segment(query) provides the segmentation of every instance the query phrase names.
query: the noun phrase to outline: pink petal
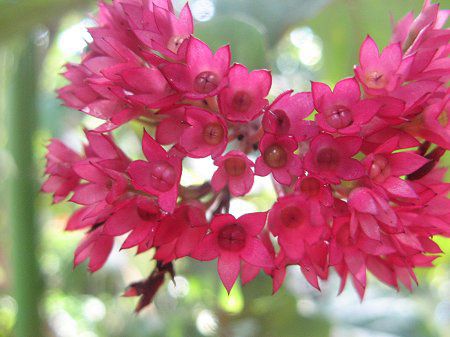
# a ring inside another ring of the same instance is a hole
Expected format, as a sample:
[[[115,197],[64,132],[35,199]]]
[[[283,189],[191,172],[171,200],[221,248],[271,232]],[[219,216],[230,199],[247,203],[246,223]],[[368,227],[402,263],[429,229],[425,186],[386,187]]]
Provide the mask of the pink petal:
[[[244,249],[240,254],[243,260],[252,265],[265,268],[273,268],[273,259],[262,242],[256,238],[247,238],[246,245]]]
[[[219,276],[228,293],[230,292],[239,274],[240,268],[240,260],[238,255],[233,253],[225,252],[221,252],[221,253],[218,259],[218,270]]]
[[[239,218],[238,218],[236,222],[244,227],[249,236],[255,236],[259,234],[264,227],[266,223],[267,216],[267,212],[257,212],[255,213],[249,213],[244,215]]]

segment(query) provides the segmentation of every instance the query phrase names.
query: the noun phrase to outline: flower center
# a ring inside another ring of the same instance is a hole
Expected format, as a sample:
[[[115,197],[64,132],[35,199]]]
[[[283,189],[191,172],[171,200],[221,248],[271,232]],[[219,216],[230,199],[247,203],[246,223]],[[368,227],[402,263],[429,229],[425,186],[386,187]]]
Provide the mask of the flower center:
[[[246,234],[244,229],[240,225],[236,224],[231,224],[223,227],[220,231],[218,237],[218,243],[219,247],[225,250],[235,252],[242,250],[244,248],[246,240]]]
[[[150,183],[153,188],[161,192],[166,192],[170,190],[175,184],[177,179],[175,170],[172,165],[166,162],[157,162],[151,163],[150,170]]]
[[[250,94],[245,91],[239,91],[234,94],[232,102],[232,106],[235,111],[242,112],[246,112],[250,107],[252,103],[252,99],[250,95]]]
[[[287,162],[287,154],[283,147],[279,145],[275,144],[270,146],[264,151],[264,156],[263,154],[264,161],[269,167],[274,168],[279,168],[285,166]]]
[[[366,74],[366,84],[369,88],[376,89],[381,89],[385,87],[386,83],[386,78],[383,73],[381,73],[377,71],[370,71],[370,72]]]
[[[229,176],[236,177],[240,176],[244,173],[246,169],[246,165],[245,161],[241,158],[229,158],[225,160],[224,166],[226,171]]]
[[[337,167],[339,163],[340,157],[338,153],[335,149],[331,148],[324,148],[320,150],[319,150],[316,157],[316,161],[319,168],[325,170],[331,170],[337,168]]]
[[[177,52],[182,43],[186,40],[187,36],[173,36],[168,40],[167,44],[167,48],[171,51],[175,53]]]
[[[224,130],[221,124],[217,123],[209,123],[204,127],[203,132],[203,138],[206,143],[210,145],[216,145],[220,144],[223,140],[224,136]]]
[[[301,181],[300,188],[301,192],[305,194],[310,197],[313,197],[318,195],[320,191],[321,185],[319,180],[315,178],[311,177],[306,177]]]
[[[194,83],[194,90],[199,93],[203,94],[207,94],[211,92],[217,88],[219,84],[219,79],[218,75],[210,71],[204,71],[196,76]]]
[[[304,214],[300,208],[295,206],[288,206],[282,210],[280,216],[281,220],[285,227],[292,228],[296,228],[300,226],[305,223],[305,218]]]
[[[326,120],[329,125],[336,129],[344,128],[350,125],[353,121],[352,114],[349,110],[348,108],[341,106],[337,106],[326,116]]]
[[[381,155],[376,155],[371,165],[369,170],[369,174],[370,178],[377,182],[383,182],[386,178],[390,176],[390,170],[389,163],[386,157],[385,157]]]

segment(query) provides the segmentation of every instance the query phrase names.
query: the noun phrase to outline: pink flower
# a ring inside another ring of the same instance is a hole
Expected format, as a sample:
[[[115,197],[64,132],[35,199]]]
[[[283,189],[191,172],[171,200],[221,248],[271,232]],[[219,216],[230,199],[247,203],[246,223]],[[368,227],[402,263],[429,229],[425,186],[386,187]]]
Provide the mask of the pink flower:
[[[398,140],[395,137],[379,147],[365,158],[363,162],[368,172],[369,177],[373,183],[383,188],[394,197],[407,198],[418,198],[417,194],[407,181],[399,177],[408,175],[418,170],[429,161],[425,158],[412,152],[403,152],[391,153],[398,148],[397,144]]]
[[[113,247],[114,238],[103,233],[103,227],[99,227],[94,230],[87,233],[77,247],[74,254],[74,265],[75,267],[87,259],[89,259],[88,267],[91,272],[95,272],[103,266],[107,259]]]
[[[193,25],[193,18],[188,3],[182,8],[178,19],[171,9],[163,8],[158,5],[153,5],[153,15],[155,27],[143,27],[139,29],[134,29],[133,31],[140,40],[146,45],[173,60],[180,61],[184,59],[186,55],[186,47],[190,37],[194,30]],[[146,14],[151,16],[151,13]]]
[[[355,68],[355,74],[358,80],[364,86],[364,91],[370,95],[383,95],[396,89],[401,83],[401,81],[407,71],[413,60],[412,58],[406,58],[402,60],[402,50],[399,43],[392,44],[385,48],[380,55],[377,45],[374,40],[368,35],[360,48],[360,65]]]
[[[251,213],[244,215],[237,219],[233,216],[229,214],[216,215],[212,220],[210,226],[211,231],[200,243],[197,249],[191,256],[202,261],[207,261],[218,258],[218,273],[227,291],[230,292],[238,276],[241,266],[241,260],[251,265],[264,268],[273,266],[273,260],[267,249],[258,237],[266,221],[267,213]]]
[[[73,170],[73,164],[74,164],[82,160],[80,156],[57,139],[52,139],[48,147],[48,151],[46,157],[47,162],[45,172],[49,176],[42,186],[42,191],[46,193],[53,193],[53,200],[55,204],[65,199],[68,195],[71,192],[78,186],[80,178]]]
[[[186,64],[176,63],[169,63],[163,66],[161,70],[164,75],[172,86],[180,92],[185,94],[186,97],[194,99],[201,99],[216,95],[227,83],[227,78],[231,55],[229,46],[220,47],[214,55],[204,42],[192,37],[189,41],[186,54]]]
[[[206,157],[210,155],[214,158],[222,153],[225,149],[228,141],[227,136],[227,128],[222,118],[221,117],[206,110],[190,107],[186,108],[185,121],[188,126],[183,131],[180,137],[179,143],[189,156],[196,158]]]
[[[70,201],[83,205],[89,205],[105,201],[110,204],[114,203],[121,196],[126,192],[128,185],[127,176],[122,172],[114,170],[114,160],[103,160],[87,159],[74,164],[73,169],[80,178],[84,179],[87,183],[79,184],[75,189]]]
[[[125,201],[116,206],[114,211],[106,221],[104,225],[104,233],[113,236],[119,236],[130,232],[120,248],[122,249],[127,249],[138,245],[144,242],[150,249],[153,245],[153,239],[162,214],[154,199],[150,199],[149,197],[139,196]]]
[[[178,101],[179,95],[176,94],[160,71],[156,68],[152,67],[126,67],[123,69],[118,69],[118,73],[113,75],[119,76],[121,79],[114,82],[120,82],[124,93],[123,99],[128,100],[133,104],[140,106],[143,106],[148,109],[156,109],[170,106]]]
[[[248,69],[244,66],[240,64],[235,64],[230,70],[228,77],[229,81],[228,86],[221,91],[218,98],[219,102],[220,112],[227,120],[235,122],[247,122],[253,120],[263,112],[263,108],[269,104],[266,98],[270,90],[272,80],[270,71],[264,70],[255,70],[249,73]]]
[[[324,223],[321,223],[318,216],[304,197],[297,195],[290,195],[288,196],[279,198],[277,202],[273,205],[268,217],[268,225],[272,234],[277,237],[279,243],[288,257],[292,259],[300,259],[304,256],[305,250],[305,245],[310,245],[319,241],[324,232]]]
[[[158,203],[162,210],[169,212],[173,212],[178,196],[178,187],[181,176],[181,160],[176,156],[172,156],[168,153],[145,131],[142,142],[142,147],[144,154],[148,161],[139,160],[131,163],[127,170],[131,178],[132,183],[136,189],[141,190],[157,197]]]
[[[360,149],[362,142],[362,138],[349,136],[333,138],[333,136],[326,134],[321,134],[314,138],[310,144],[310,148],[304,159],[304,166],[307,171],[314,173],[331,183],[339,183],[341,179],[346,180],[354,180],[360,178],[364,175],[364,168],[358,160],[352,158]]]
[[[316,135],[319,131],[317,124],[313,121],[303,120],[307,117],[310,116],[314,109],[314,107],[311,93],[306,92],[293,94],[293,90],[289,90],[278,96],[266,110],[263,117],[262,124],[265,132],[280,135],[290,135],[295,137],[297,141],[303,141]]]
[[[368,237],[374,240],[380,241],[381,237],[381,229],[391,232],[399,231],[398,224],[398,219],[387,198],[371,189],[364,187],[359,187],[352,190],[348,197],[348,205],[351,213],[350,232],[351,237],[355,237],[358,229],[361,229],[364,233]]]
[[[215,159],[214,164],[219,167],[215,172],[211,180],[211,183],[215,191],[219,191],[227,186],[232,196],[241,196],[247,194],[250,190],[254,181],[254,175],[252,168],[254,165],[252,161],[248,159],[246,155],[240,151],[231,151],[225,155]]]
[[[167,263],[177,258],[181,258],[190,255],[196,248],[206,234],[209,227],[207,223],[204,206],[200,203],[196,201],[179,205],[175,210],[173,214],[168,214],[162,219],[157,231],[155,239],[155,245],[157,249],[155,256],[158,260]]]
[[[339,81],[336,85],[332,93],[330,87],[325,84],[318,82],[312,82],[312,92],[315,108],[318,112],[315,117],[319,126],[326,131],[339,133],[348,135],[352,134],[356,134],[360,131],[362,126],[370,121],[378,111],[380,104],[376,101],[367,99],[363,100],[360,99],[361,93],[357,82],[353,77]]]
[[[270,134],[265,134],[261,140],[259,146],[261,156],[257,158],[255,165],[255,173],[260,176],[265,176],[271,173],[276,181],[284,185],[290,185],[292,181],[292,175],[297,176],[301,174],[301,162],[299,157],[294,153],[299,146],[292,136],[277,136]]]

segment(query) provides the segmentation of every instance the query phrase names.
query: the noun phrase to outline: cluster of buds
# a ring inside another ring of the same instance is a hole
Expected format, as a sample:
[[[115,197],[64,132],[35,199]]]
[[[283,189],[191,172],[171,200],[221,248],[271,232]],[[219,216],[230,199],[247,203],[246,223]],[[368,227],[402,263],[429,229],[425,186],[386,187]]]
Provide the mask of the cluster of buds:
[[[113,248],[115,237],[126,236],[121,249],[136,248],[138,254],[152,249],[156,266],[147,280],[130,285],[125,295],[142,296],[138,309],[149,303],[167,274],[174,275],[173,262],[184,257],[205,261],[217,259],[218,275],[229,293],[240,275],[243,285],[262,272],[272,278],[274,293],[282,285],[288,266],[298,266],[310,284],[319,290],[319,280],[326,280],[333,268],[341,278],[341,291],[349,277],[361,298],[365,292],[367,271],[396,290],[402,284],[410,290],[416,279],[414,267],[429,267],[441,251],[432,238],[436,235],[450,236],[450,185],[444,181],[446,170],[437,165],[450,144],[449,103],[450,93],[446,85],[450,75],[449,42],[450,30],[443,28],[449,13],[427,0],[418,16],[409,13],[395,25],[390,44],[381,51],[372,38],[367,37],[361,47],[354,77],[341,80],[332,89],[324,83],[311,82],[311,92],[295,93],[289,89],[269,103],[272,78],[269,70],[250,70],[240,64],[232,64],[229,45],[212,52],[206,43],[193,36],[193,20],[188,4],[176,15],[170,0],[114,0],[111,4],[99,3],[98,27],[88,30],[93,38],[80,64],[68,64],[64,75],[70,83],[58,91],[65,104],[104,121],[98,128],[85,132],[88,141],[83,154],[78,154],[57,140],[52,140],[48,149],[46,172],[49,176],[42,190],[53,194],[55,203],[67,199],[82,206],[68,220],[67,230],[85,230],[86,234],[75,251],[75,266],[88,259],[88,269],[94,273],[103,266]],[[256,176],[268,176],[278,196],[270,210],[235,217],[229,213],[230,199],[248,195]],[[110,132],[133,120],[143,124],[142,150],[146,160],[131,160],[115,143]],[[217,170],[203,185],[182,186],[180,182],[184,160],[211,157]]]

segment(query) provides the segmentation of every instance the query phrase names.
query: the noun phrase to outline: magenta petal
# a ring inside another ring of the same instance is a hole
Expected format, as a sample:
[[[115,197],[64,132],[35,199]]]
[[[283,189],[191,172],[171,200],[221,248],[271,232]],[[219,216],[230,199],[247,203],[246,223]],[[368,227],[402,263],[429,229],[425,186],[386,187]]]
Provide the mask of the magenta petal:
[[[129,231],[138,224],[139,218],[136,214],[131,207],[123,207],[110,216],[106,222],[104,226],[104,232],[109,235],[116,236],[121,235]]]
[[[211,184],[213,188],[216,192],[220,191],[226,186],[227,182],[227,175],[225,171],[222,167],[219,167],[214,173],[211,180]]]
[[[368,35],[362,44],[360,50],[360,63],[361,67],[365,68],[370,67],[378,62],[379,56],[379,51],[377,46],[374,40],[369,36]]]
[[[337,83],[333,91],[333,94],[337,97],[345,97],[346,99],[347,100],[351,102],[355,102],[359,100],[361,95],[359,85],[355,78],[351,78],[343,79]]]
[[[214,259],[218,256],[219,252],[217,242],[217,236],[212,234],[208,234],[210,235],[205,236],[199,243],[195,250],[191,253],[191,257],[198,260],[203,261],[209,261]]]
[[[358,160],[350,158],[343,158],[341,161],[341,165],[338,169],[337,172],[338,176],[345,180],[353,180],[358,179],[365,175],[365,172],[364,167]]]
[[[260,157],[258,157],[255,163],[255,174],[259,176],[267,176],[271,171],[269,167],[265,164],[263,159],[261,155]]]
[[[391,176],[386,179],[382,185],[388,192],[395,196],[407,198],[418,198],[417,194],[414,190],[409,184],[409,183],[402,179],[397,177],[393,177]]]
[[[88,205],[96,203],[105,200],[106,196],[108,192],[107,187],[93,183],[91,184],[84,184],[80,185],[75,188],[74,193],[70,200],[75,203],[83,205]]]
[[[237,223],[243,226],[247,233],[251,236],[255,236],[259,234],[265,225],[266,223],[267,216],[267,212],[258,212],[254,213],[249,213],[244,215],[237,219]]]
[[[264,245],[259,239],[255,238],[248,238],[244,250],[240,254],[243,260],[252,265],[264,268],[273,268],[273,259]]]
[[[409,152],[398,152],[400,153],[395,153],[389,156],[389,163],[391,171],[391,175],[396,176],[400,176],[410,174],[414,172],[419,169],[429,161],[429,160],[417,154]]]
[[[163,210],[167,212],[171,213],[174,211],[178,196],[178,188],[176,185],[175,187],[168,191],[169,192],[162,193],[159,195],[158,200],[158,204],[161,208]]]
[[[144,133],[142,141],[142,150],[148,161],[160,161],[166,158],[167,156],[165,150],[145,131],[144,132]]]
[[[91,249],[90,261],[89,262],[88,267],[91,272],[94,272],[98,270],[103,266],[107,259],[113,247],[114,238],[106,235],[100,235],[99,237]]]
[[[344,257],[347,265],[349,269],[352,274],[361,285],[365,286],[366,284],[366,271],[365,260],[363,254],[355,249],[354,248],[351,252],[347,252]]]
[[[288,171],[285,169],[274,169],[272,172],[274,179],[280,184],[289,186],[291,183],[292,182],[292,178]]]
[[[239,274],[240,268],[240,260],[238,255],[233,253],[225,252],[221,252],[221,253],[218,259],[218,273],[220,278],[228,293],[230,292]]]

